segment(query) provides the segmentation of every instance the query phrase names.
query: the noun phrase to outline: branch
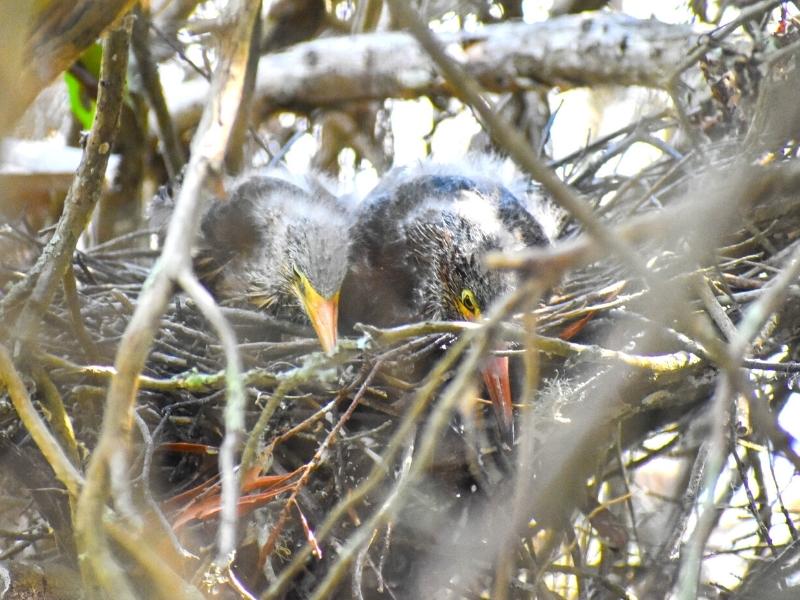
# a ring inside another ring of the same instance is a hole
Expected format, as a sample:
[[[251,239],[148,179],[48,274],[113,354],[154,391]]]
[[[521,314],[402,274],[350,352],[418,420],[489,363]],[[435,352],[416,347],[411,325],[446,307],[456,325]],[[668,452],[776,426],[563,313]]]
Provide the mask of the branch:
[[[319,524],[315,533],[316,540],[320,543],[330,535],[339,521],[354,507],[376,489],[388,474],[389,468],[412,434],[416,430],[416,426],[441,385],[446,374],[469,348],[478,353],[485,344],[489,333],[487,324],[466,332],[457,342],[453,344],[428,374],[423,383],[417,390],[413,401],[405,410],[403,418],[385,448],[380,461],[375,464],[366,478],[353,490],[329,511],[323,523]],[[291,562],[283,569],[267,591],[261,596],[266,600],[282,597],[283,593],[292,580],[305,565],[312,553],[310,545],[304,545],[294,556]]]
[[[226,357],[225,383],[227,391],[227,400],[225,410],[226,433],[219,456],[222,487],[222,508],[219,529],[220,556],[225,559],[236,548],[236,507],[239,495],[238,482],[235,475],[236,453],[244,427],[245,394],[242,373],[241,360],[238,353],[235,333],[211,295],[190,270],[183,270],[179,276],[179,283],[196,303],[204,316],[214,328],[221,341]]]
[[[108,28],[134,5],[134,0],[108,0],[100,3],[89,0],[76,0],[72,2],[59,2],[52,0],[39,2],[21,3],[5,1],[0,4],[0,35],[4,41],[4,59],[0,65],[0,81],[3,85],[4,96],[0,111],[0,133],[6,133],[8,129],[26,109],[39,92],[43,89],[58,75],[66,69]],[[119,55],[118,59],[127,60],[127,56]]]
[[[528,284],[511,293],[495,304],[481,329],[473,330],[474,339],[463,361],[459,366],[454,377],[444,389],[426,424],[420,439],[419,449],[415,453],[413,462],[408,472],[394,484],[388,496],[378,509],[353,532],[338,553],[337,558],[311,595],[312,600],[321,600],[329,597],[362,547],[370,540],[373,531],[385,524],[407,500],[413,488],[421,479],[424,472],[430,466],[444,430],[450,422],[458,402],[468,393],[468,389],[474,385],[474,375],[485,353],[490,346],[493,329],[526,299],[532,287]],[[383,457],[382,468],[391,463],[387,456],[390,445]],[[422,397],[424,387],[417,394],[417,401]],[[471,336],[465,336],[458,340],[460,344]],[[456,349],[455,345],[448,352],[448,358]],[[364,483],[352,495],[358,495]]]
[[[152,40],[149,34],[150,16],[148,11],[140,7],[137,11],[132,36],[132,47],[145,95],[155,116],[163,151],[164,162],[171,180],[175,180],[185,162],[182,148],[169,113],[163,92],[157,67],[152,58],[151,49]]]
[[[653,20],[637,20],[613,12],[561,17],[538,23],[506,23],[486,26],[478,31],[442,34],[438,37],[444,45],[460,45],[459,51],[450,53],[486,90],[496,92],[524,90],[542,86],[629,85],[666,88],[668,75],[697,44],[700,34],[685,25],[666,24]],[[429,57],[409,34],[400,32],[374,33],[321,39],[295,45],[283,52],[263,56],[259,62],[254,109],[259,110],[274,106],[313,106],[336,105],[351,101],[414,97],[447,92],[447,86]],[[179,129],[184,129],[196,122],[206,100],[208,85],[205,81],[195,80],[168,96],[169,107]]]
[[[86,483],[80,496],[76,512],[76,533],[94,577],[104,576],[100,559],[111,564],[118,564],[109,554],[109,543],[95,525],[109,494],[111,467],[120,472],[118,465],[125,463],[131,438],[132,416],[136,402],[138,377],[142,370],[160,321],[172,294],[174,281],[192,279],[183,275],[191,269],[190,247],[199,227],[200,201],[207,194],[205,184],[212,174],[221,172],[227,143],[240,105],[243,81],[244,65],[247,59],[250,34],[256,15],[257,4],[241,0],[230,5],[230,30],[223,40],[209,98],[192,145],[192,157],[169,224],[163,250],[140,296],[134,314],[125,331],[115,359],[116,374],[112,379],[108,394],[101,432],[87,471]],[[243,415],[226,410],[226,439],[222,446],[230,448],[229,438],[238,439],[243,427]],[[223,473],[224,498],[230,496],[224,492],[232,486],[237,495],[235,475]],[[223,519],[229,519],[230,510],[236,511],[227,500],[223,507]],[[109,593],[116,593],[108,580],[103,585]]]
[[[103,61],[98,95],[96,116],[79,166],[65,201],[64,210],[54,232],[27,278],[15,286],[0,303],[0,319],[7,317],[10,309],[30,294],[14,329],[16,336],[30,339],[34,337],[39,325],[41,315],[50,303],[58,285],[63,279],[69,268],[78,240],[88,223],[100,195],[112,145],[117,132],[123,97],[127,66],[130,23],[109,37],[103,48]]]
[[[737,369],[767,322],[784,304],[789,293],[789,286],[796,281],[800,272],[800,246],[788,258],[782,271],[766,286],[764,294],[747,308],[732,336],[728,346],[730,362],[725,371],[725,376],[719,379],[711,411],[709,461],[704,479],[704,495],[694,532],[682,551],[680,573],[677,594],[680,599],[694,598],[699,592],[699,578],[704,549],[712,532],[718,512],[714,492],[728,452],[729,442],[726,435],[730,427],[730,406],[735,393],[744,386],[737,384],[742,375]]]
[[[6,348],[0,344],[0,379],[6,388],[16,411],[26,429],[33,439],[61,482],[72,497],[77,496],[81,483],[81,476],[62,449],[49,429],[34,407],[26,388],[17,371]]]
[[[399,0],[388,0],[389,5],[393,16],[412,33],[413,37],[429,56],[443,76],[455,89],[456,95],[472,109],[486,130],[504,151],[525,171],[541,184],[555,202],[574,217],[597,242],[619,257],[637,274],[655,288],[654,282],[641,258],[622,240],[613,236],[607,226],[599,221],[587,203],[571,188],[562,181],[532,150],[527,139],[497,114],[496,107],[485,98],[479,82],[452,58],[448,56],[441,41],[406,3]]]
[[[520,327],[508,324],[502,324],[497,327],[503,337],[516,341],[529,343],[538,350],[547,354],[567,358],[580,356],[588,361],[614,363],[651,371],[655,374],[664,374],[691,368],[701,364],[700,357],[685,351],[678,351],[673,353],[658,355],[637,355],[605,348],[595,344],[580,344],[546,336],[528,334]],[[481,329],[483,324],[468,322],[423,322],[386,329],[359,324],[357,328],[362,331],[375,342],[381,345],[389,345],[413,337],[424,335],[473,331]]]
[[[691,234],[685,225],[688,221],[698,223],[715,223],[720,221],[720,214],[734,213],[733,208],[746,211],[758,220],[780,218],[784,210],[791,211],[795,205],[792,191],[800,182],[800,170],[796,164],[787,163],[770,166],[749,166],[729,169],[721,174],[702,173],[696,184],[699,191],[687,195],[685,200],[663,210],[634,217],[612,229],[613,235],[631,244],[660,239],[670,240]],[[588,235],[584,234],[548,248],[532,248],[509,254],[494,252],[487,255],[486,261],[490,268],[517,270],[531,274],[542,273],[565,272],[604,258],[606,249]],[[778,209],[777,213],[758,203],[764,201]],[[702,235],[715,239],[706,228]]]

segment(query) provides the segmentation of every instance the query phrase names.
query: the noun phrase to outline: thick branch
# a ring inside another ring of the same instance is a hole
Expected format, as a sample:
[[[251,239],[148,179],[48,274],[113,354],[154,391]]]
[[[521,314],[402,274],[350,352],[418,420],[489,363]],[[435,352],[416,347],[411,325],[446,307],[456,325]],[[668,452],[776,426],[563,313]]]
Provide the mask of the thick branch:
[[[59,2],[48,0],[34,3],[0,2],[0,33],[4,42],[4,59],[0,65],[0,80],[3,84],[4,97],[0,105],[0,132],[4,132],[25,110],[33,98],[59,74],[71,65],[98,37],[134,4],[134,0],[108,0],[104,2],[93,2],[89,0],[80,0],[72,2]]]
[[[568,87],[605,84],[634,85],[662,88],[667,85],[666,77],[696,44],[699,35],[688,26],[667,24],[652,20],[643,21],[612,13],[600,13],[588,15],[570,15],[538,23],[506,23],[487,26],[478,31],[440,35],[444,44],[461,44],[461,50],[451,53],[487,90],[496,92],[529,89],[537,85]],[[284,52],[263,56],[260,61],[256,86],[256,107],[261,106],[333,105],[348,101],[394,97],[409,98],[446,91],[446,86],[431,60],[410,35],[401,32],[381,33],[325,38],[295,45]],[[204,81],[195,81],[184,86],[180,93],[169,95],[170,108],[181,130],[196,121],[206,99],[208,84]]]

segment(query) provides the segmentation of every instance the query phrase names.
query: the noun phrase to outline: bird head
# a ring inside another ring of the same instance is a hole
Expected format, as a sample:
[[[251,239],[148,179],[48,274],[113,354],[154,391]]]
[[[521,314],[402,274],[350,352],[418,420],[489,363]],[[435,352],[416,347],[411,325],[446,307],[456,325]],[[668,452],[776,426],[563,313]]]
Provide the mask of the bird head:
[[[514,288],[514,282],[510,274],[487,270],[481,263],[481,254],[466,255],[458,249],[454,249],[455,255],[449,261],[453,268],[441,271],[443,277],[440,282],[443,287],[447,313],[447,318],[461,319],[474,322],[481,320],[485,312],[491,304]],[[513,410],[509,371],[509,360],[507,356],[490,356],[485,361],[481,371],[485,386],[488,391],[501,430],[509,439],[513,439]],[[487,250],[495,244],[489,242]]]
[[[376,301],[393,301],[395,305],[384,311],[392,322],[396,316],[439,320],[460,320],[479,321],[494,302],[515,288],[514,274],[489,271],[483,264],[483,257],[490,251],[509,251],[547,242],[542,227],[521,202],[497,177],[496,165],[478,170],[449,165],[438,166],[428,163],[416,167],[400,168],[387,175],[366,200],[359,221],[364,227],[355,234],[353,263],[359,278],[383,283],[392,293],[375,293]],[[491,357],[481,370],[502,429],[508,434],[514,431],[507,357]],[[371,289],[369,281],[363,289]]]
[[[480,321],[492,304],[515,288],[516,282],[513,274],[486,269],[482,257],[488,252],[510,246],[513,242],[504,231],[478,227],[475,220],[451,214],[445,217],[448,222],[433,236],[428,236],[440,247],[434,251],[435,276],[429,280],[428,289],[423,292],[430,303],[436,303],[428,309],[432,317],[453,320]],[[513,439],[513,413],[508,356],[491,356],[485,362],[481,370],[501,430],[509,439]]]
[[[484,267],[481,261],[485,252],[497,248],[493,240],[484,240],[483,248],[475,254],[466,255],[456,249],[457,255],[451,259],[455,268],[447,273],[446,296],[450,305],[451,314],[468,321],[480,321],[488,307],[516,287],[512,274],[490,271]],[[485,386],[489,393],[496,417],[502,431],[509,439],[513,439],[513,410],[509,371],[509,360],[507,356],[490,356],[485,361],[481,371]]]
[[[347,226],[343,222],[337,227],[335,223],[319,221],[314,215],[307,215],[296,223],[289,226],[287,231],[286,266],[284,273],[286,286],[310,321],[325,351],[329,352],[335,347],[337,340],[338,310],[340,291],[347,269],[348,243]]]
[[[505,241],[502,237],[502,232],[488,231],[477,226],[475,221],[453,213],[440,212],[435,220],[430,216],[423,229],[416,231],[411,242],[420,246],[431,268],[426,272],[420,287],[421,300],[428,318],[444,320],[461,320],[478,321],[493,302],[515,287],[514,274],[486,269],[482,258],[489,252],[503,248]]]
[[[278,317],[298,322],[311,322],[324,350],[329,352],[336,346],[339,292],[346,270],[349,242],[347,212],[329,192],[313,181],[292,182],[277,176],[248,175],[234,188],[228,201],[214,204],[202,220],[202,243],[195,263],[219,300],[226,302],[248,302]]]

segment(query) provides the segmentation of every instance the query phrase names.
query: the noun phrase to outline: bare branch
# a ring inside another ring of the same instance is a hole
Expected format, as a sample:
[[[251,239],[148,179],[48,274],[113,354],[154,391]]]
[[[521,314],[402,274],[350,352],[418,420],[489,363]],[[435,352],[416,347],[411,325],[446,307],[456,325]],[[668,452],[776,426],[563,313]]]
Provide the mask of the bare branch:
[[[606,226],[598,220],[584,200],[558,177],[531,149],[528,142],[519,132],[498,116],[496,110],[483,95],[477,81],[445,53],[442,44],[407,4],[398,0],[388,0],[391,10],[410,31],[448,81],[454,86],[459,96],[477,113],[488,132],[511,157],[520,166],[542,185],[555,201],[577,219],[586,230],[600,245],[619,257],[637,274],[647,280],[651,279],[644,263],[632,250],[625,241],[612,235]]]
[[[240,0],[231,7],[231,14],[236,17],[219,59],[212,85],[212,93],[193,143],[193,152],[167,233],[162,254],[153,271],[149,282],[141,294],[132,318],[121,341],[115,362],[116,372],[109,389],[101,434],[89,465],[86,484],[80,497],[76,514],[76,530],[90,561],[108,545],[94,525],[108,495],[111,464],[124,463],[130,442],[133,410],[135,406],[138,380],[161,317],[172,293],[173,283],[179,279],[182,272],[191,269],[190,247],[199,225],[199,207],[206,179],[213,173],[221,172],[227,142],[238,110],[242,91],[244,68],[247,57],[251,31],[256,14],[257,4]],[[243,427],[243,417],[234,410],[226,423],[228,436],[238,439]],[[101,576],[103,565],[96,562],[91,566],[95,577]],[[222,478],[237,494],[237,484],[231,484],[231,474]],[[224,509],[228,518],[235,507],[226,502]],[[103,586],[112,591],[107,580]]]
[[[136,60],[136,64],[148,102],[154,113],[159,132],[159,137],[163,146],[163,154],[167,170],[172,181],[176,178],[186,161],[165,100],[157,68],[153,60],[151,50],[151,39],[149,34],[150,16],[145,8],[140,7],[137,11],[132,34],[132,48]]]
[[[569,15],[538,23],[506,23],[486,26],[477,31],[440,35],[441,43],[461,46],[466,50],[451,55],[490,92],[534,89],[541,86],[630,85],[666,88],[669,74],[696,44],[700,34],[683,25],[670,25],[653,20],[641,21],[613,13],[597,13],[589,15]],[[260,59],[255,95],[255,108],[262,111],[274,106],[295,107],[335,105],[358,100],[381,100],[387,98],[408,98],[447,92],[447,86],[427,54],[419,48],[411,35],[397,32],[381,32],[316,40],[296,45],[280,53],[266,55]],[[197,121],[207,94],[207,82],[195,80],[167,99],[180,131]]]
[[[10,51],[0,67],[0,79],[6,92],[0,111],[0,132],[5,133],[39,92],[68,67],[109,27],[130,9],[135,0],[111,0],[100,4],[87,0],[78,0],[74,2],[50,1],[20,4],[13,2],[3,2],[0,6],[0,33],[6,44],[5,48]],[[127,56],[118,55],[115,60],[127,61]]]
[[[103,62],[97,104],[96,118],[91,131],[78,169],[65,201],[64,211],[52,236],[26,279],[16,285],[0,303],[0,317],[6,317],[10,309],[30,295],[14,328],[17,337],[31,339],[35,336],[40,324],[40,318],[50,303],[58,285],[67,272],[80,236],[86,227],[100,195],[111,150],[118,127],[119,117],[121,111],[128,56],[128,46],[131,25],[128,21],[123,27],[109,37],[104,45]]]
[[[8,390],[15,409],[20,418],[47,460],[54,470],[58,478],[73,497],[77,497],[82,481],[82,477],[55,439],[45,423],[34,408],[24,384],[12,362],[9,352],[4,346],[0,345],[0,378]]]

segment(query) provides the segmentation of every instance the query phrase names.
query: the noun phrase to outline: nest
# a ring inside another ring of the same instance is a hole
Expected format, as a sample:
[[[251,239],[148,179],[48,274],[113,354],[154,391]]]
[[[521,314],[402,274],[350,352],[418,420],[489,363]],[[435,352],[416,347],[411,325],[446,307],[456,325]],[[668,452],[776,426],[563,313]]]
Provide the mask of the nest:
[[[744,560],[742,590],[757,589],[767,575],[750,566],[797,539],[794,522],[776,486],[764,485],[766,467],[786,458],[800,465],[774,418],[795,388],[798,296],[790,293],[756,346],[759,356],[745,361],[750,398],[731,393],[734,405],[719,403],[721,373],[703,339],[690,337],[667,310],[642,279],[611,256],[593,257],[592,242],[580,237],[564,252],[523,257],[521,295],[507,300],[487,328],[425,322],[383,331],[367,326],[343,338],[333,356],[321,353],[310,329],[239,307],[225,309],[240,342],[246,396],[237,553],[227,572],[214,569],[221,494],[217,456],[225,434],[226,360],[217,338],[193,303],[177,294],[163,318],[139,383],[136,412],[130,425],[138,444],[126,472],[114,474],[131,480],[130,519],[184,579],[213,593],[285,593],[290,597],[335,593],[330,575],[344,568],[355,597],[478,597],[506,581],[517,598],[550,590],[602,590],[606,597],[626,597],[629,589],[654,598],[669,590],[680,566],[676,557],[708,464],[704,457],[716,449],[735,462],[725,471],[732,491],[721,499],[732,506],[735,492],[746,492],[746,506],[737,508],[744,533],[732,552]],[[74,262],[75,291],[68,284],[45,315],[45,330],[21,362],[31,391],[73,461],[83,463],[97,438],[113,359],[156,253],[146,250],[147,231],[79,253]],[[787,255],[796,251],[800,200],[791,190],[798,176],[779,160],[761,174],[772,183],[718,217],[729,224],[712,248],[698,243],[696,228],[686,227],[686,236],[671,236],[668,217],[647,235],[631,233],[661,290],[671,290],[689,313],[710,315],[697,331],[714,323],[713,337],[734,335],[729,326],[765,298]],[[574,158],[573,175],[610,222],[664,215],[692,216],[677,200],[693,194],[736,159],[717,145],[705,173],[695,174],[678,157],[666,158],[631,179],[597,177],[596,153]],[[6,511],[38,533],[24,544],[10,537],[3,556],[19,551],[42,562],[73,564],[72,525],[62,491],[6,400],[2,443],[15,480],[26,484],[34,504]],[[475,375],[480,359],[502,339],[508,342],[518,399],[517,440],[512,449],[499,436]],[[666,458],[685,459],[671,495],[684,501],[647,506],[634,475],[649,463]],[[562,269],[572,267],[567,277],[543,288],[547,266]],[[718,423],[728,424],[719,447],[704,443]],[[666,516],[658,536],[646,524],[661,510]],[[648,123],[651,132],[673,124],[663,118]],[[570,238],[577,227],[568,220],[563,235]]]

